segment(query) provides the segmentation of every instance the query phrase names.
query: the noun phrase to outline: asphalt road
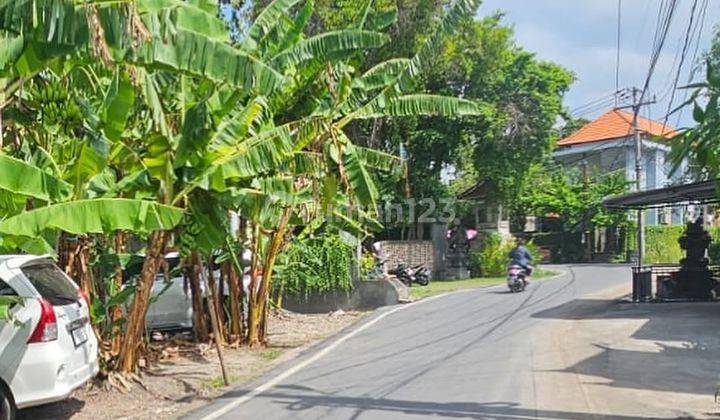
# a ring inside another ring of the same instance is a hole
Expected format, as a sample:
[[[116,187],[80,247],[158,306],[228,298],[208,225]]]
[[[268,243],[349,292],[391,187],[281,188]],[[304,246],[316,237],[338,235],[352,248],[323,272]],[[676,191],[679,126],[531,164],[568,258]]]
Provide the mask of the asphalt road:
[[[343,343],[327,355],[290,376],[280,383],[223,415],[227,419],[399,419],[442,418],[487,418],[510,419],[546,418],[575,419],[587,418],[591,413],[538,410],[536,403],[539,393],[553,393],[554,389],[538,389],[533,379],[533,352],[539,340],[543,340],[543,323],[549,321],[540,314],[591,293],[630,281],[630,268],[614,266],[573,266],[563,268],[568,273],[559,278],[533,282],[524,293],[510,294],[501,286],[460,292],[417,304],[391,314]],[[229,394],[202,414],[206,414],[246,392],[241,389]]]

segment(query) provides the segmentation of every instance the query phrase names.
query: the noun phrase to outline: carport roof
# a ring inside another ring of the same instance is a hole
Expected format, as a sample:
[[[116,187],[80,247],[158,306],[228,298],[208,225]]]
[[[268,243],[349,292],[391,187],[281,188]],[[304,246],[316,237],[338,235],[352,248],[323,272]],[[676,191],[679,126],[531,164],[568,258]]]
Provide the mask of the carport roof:
[[[703,204],[720,202],[718,195],[719,180],[711,180],[662,188],[629,193],[610,197],[605,199],[603,203],[605,207],[619,209],[637,209],[663,207],[681,204]]]

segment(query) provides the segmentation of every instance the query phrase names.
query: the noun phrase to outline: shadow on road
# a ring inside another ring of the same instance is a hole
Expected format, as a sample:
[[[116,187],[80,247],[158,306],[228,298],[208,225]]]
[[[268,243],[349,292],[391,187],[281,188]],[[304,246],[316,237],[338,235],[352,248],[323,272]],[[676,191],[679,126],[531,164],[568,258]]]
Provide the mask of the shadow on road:
[[[712,401],[720,371],[717,362],[720,358],[720,338],[717,334],[717,326],[720,322],[720,304],[709,302],[681,303],[646,303],[636,304],[612,300],[577,299],[561,305],[532,314],[534,318],[566,320],[597,320],[590,324],[578,324],[576,328],[586,327],[599,332],[591,343],[597,350],[591,356],[560,371],[605,378],[610,381],[604,385],[613,387],[693,394]],[[633,320],[625,326],[622,319]],[[608,320],[604,325],[601,320]]]
[[[619,420],[642,419],[652,417],[640,417],[600,415],[592,413],[549,410],[536,410],[522,407],[517,403],[503,402],[482,403],[472,402],[436,402],[414,401],[382,398],[348,397],[329,395],[308,395],[312,390],[304,392],[292,386],[280,386],[278,392],[271,392],[263,394],[260,398],[271,400],[276,404],[284,404],[286,410],[298,412],[317,408],[336,409],[348,409],[355,410],[353,419],[365,412],[381,412],[386,415],[393,414],[417,415],[438,418],[459,418],[523,420],[538,418],[565,420],[583,420],[589,418],[601,420],[615,419]]]

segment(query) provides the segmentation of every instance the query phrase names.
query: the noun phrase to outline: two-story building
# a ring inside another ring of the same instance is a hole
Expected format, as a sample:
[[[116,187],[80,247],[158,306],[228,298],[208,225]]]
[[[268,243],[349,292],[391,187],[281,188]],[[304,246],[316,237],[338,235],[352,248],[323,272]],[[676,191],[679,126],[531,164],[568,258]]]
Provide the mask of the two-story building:
[[[633,114],[619,109],[611,109],[603,115],[587,124],[567,137],[557,142],[557,147],[553,154],[554,159],[567,170],[585,170],[591,173],[609,173],[619,171],[624,172],[626,179],[633,182],[631,189],[635,190],[636,170],[636,148],[633,130]],[[642,144],[641,171],[641,190],[653,189],[681,183],[685,180],[683,175],[686,169],[684,165],[671,177],[672,166],[669,155],[671,148],[667,141],[678,133],[675,129],[662,123],[638,116],[638,131]],[[683,222],[683,207],[664,210],[660,209],[647,210],[645,214],[645,221],[647,225],[666,224],[678,224]]]

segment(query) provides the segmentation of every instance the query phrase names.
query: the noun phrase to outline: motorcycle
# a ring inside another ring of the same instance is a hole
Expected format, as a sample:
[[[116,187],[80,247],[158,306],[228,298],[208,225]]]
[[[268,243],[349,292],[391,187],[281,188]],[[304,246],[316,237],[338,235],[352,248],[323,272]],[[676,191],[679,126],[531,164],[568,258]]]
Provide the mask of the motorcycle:
[[[517,264],[510,264],[507,269],[507,284],[509,289],[512,293],[516,293],[524,291],[527,284],[527,279],[526,281],[527,274],[525,269],[521,266]]]
[[[411,267],[406,266],[404,263],[399,263],[396,267],[388,271],[388,274],[395,275],[397,279],[408,287],[411,287],[413,283],[425,286],[429,284],[430,276],[430,271],[422,265]]]
[[[413,267],[413,272],[414,282],[422,286],[426,286],[430,283],[431,274],[430,270],[425,267],[425,266],[421,264]]]

